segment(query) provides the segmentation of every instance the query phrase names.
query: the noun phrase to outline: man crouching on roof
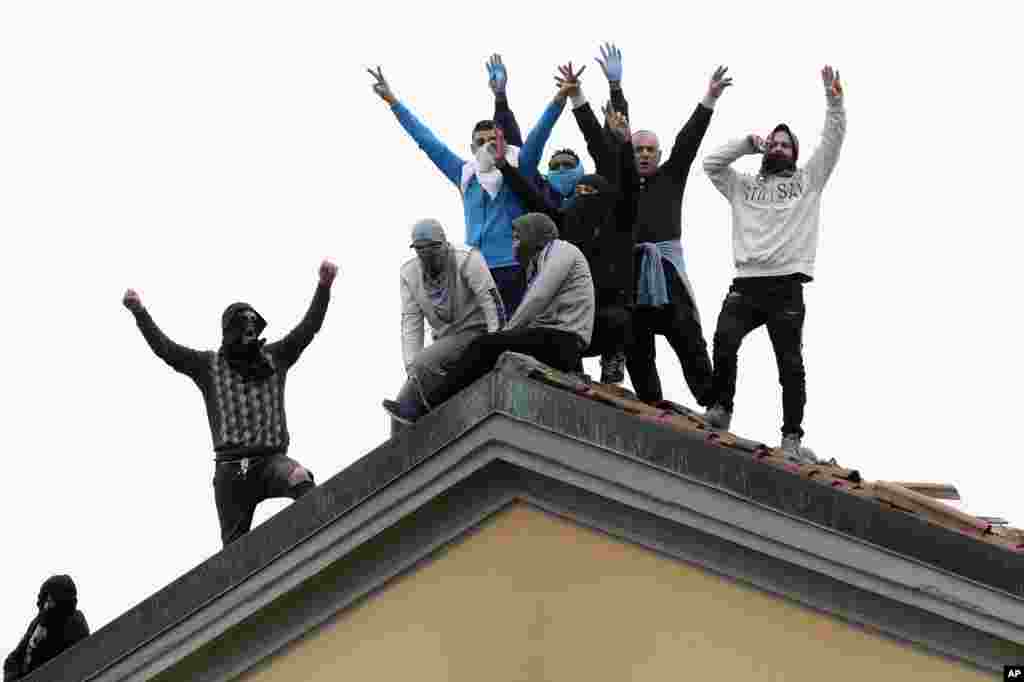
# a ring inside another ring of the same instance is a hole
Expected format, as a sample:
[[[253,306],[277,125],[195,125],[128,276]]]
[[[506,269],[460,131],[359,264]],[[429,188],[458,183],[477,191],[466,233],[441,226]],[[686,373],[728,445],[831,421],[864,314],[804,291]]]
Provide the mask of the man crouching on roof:
[[[556,225],[548,216],[538,213],[529,213],[513,220],[513,248],[518,262],[526,265],[527,289],[523,299],[505,330],[476,337],[449,370],[425,403],[416,395],[403,395],[395,407],[398,417],[410,424],[491,370],[502,353],[509,351],[528,355],[562,372],[573,372],[577,366],[582,352],[590,343],[594,325],[595,295],[589,267],[584,255],[575,245],[560,239]]]
[[[418,221],[412,228],[411,247],[416,253],[416,257],[406,262],[400,270],[402,348],[404,364],[408,378],[395,401],[385,400],[382,406],[398,421],[407,422],[401,407],[404,403],[417,400],[429,407],[433,404],[430,398],[441,384],[447,371],[473,340],[482,334],[501,330],[506,324],[505,308],[494,280],[481,253],[475,249],[458,248],[449,244],[442,226],[436,219]],[[433,342],[424,350],[424,318],[430,323]]]
[[[297,499],[315,486],[311,472],[286,455],[289,441],[284,405],[284,391],[286,374],[320,329],[326,314],[337,266],[326,260],[320,264],[318,285],[306,314],[297,326],[281,340],[268,344],[260,337],[267,323],[248,303],[234,303],[222,315],[223,342],[218,351],[199,351],[175,343],[160,330],[144,306],[138,293],[130,289],[124,294],[123,303],[135,316],[137,325],[154,353],[175,370],[192,378],[203,393],[215,451],[214,492],[224,546],[248,532],[257,503],[276,496]]]

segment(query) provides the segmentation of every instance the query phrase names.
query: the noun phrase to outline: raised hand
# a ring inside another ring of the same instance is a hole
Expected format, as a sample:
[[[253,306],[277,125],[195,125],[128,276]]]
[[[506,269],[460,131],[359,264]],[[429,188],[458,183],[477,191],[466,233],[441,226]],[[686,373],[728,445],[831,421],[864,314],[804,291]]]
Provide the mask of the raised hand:
[[[732,78],[725,76],[729,67],[723,66],[718,66],[710,78],[708,87],[707,96],[716,101],[722,94],[726,88],[732,85]]]
[[[337,265],[326,259],[321,262],[319,269],[319,280],[322,285],[329,287],[332,285],[338,270]]]
[[[507,142],[503,130],[499,127],[495,129],[496,135],[494,143],[494,149],[495,165],[499,167],[504,167],[507,162],[506,156],[507,152]]]
[[[617,83],[622,80],[623,71],[622,56],[621,51],[612,43],[606,43],[600,47],[601,57],[596,59],[608,81]]]
[[[611,103],[607,103],[602,106],[602,111],[605,117],[605,123],[608,128],[616,137],[621,142],[628,142],[631,138],[631,133],[628,118],[621,112],[615,110]]]
[[[376,72],[372,69],[367,69],[368,73],[375,79],[372,89],[382,99],[390,105],[394,105],[397,101],[388,83],[384,77],[380,66],[378,66]]]
[[[122,301],[123,305],[130,311],[134,312],[143,308],[140,295],[133,289],[128,288],[125,292]]]
[[[567,63],[569,64],[558,66],[559,75],[554,76],[559,89],[555,98],[564,101],[566,97],[570,97],[578,95],[580,91],[580,83],[579,78],[587,66],[581,66],[578,72],[575,73],[571,62]]]
[[[495,96],[504,94],[508,80],[508,72],[499,54],[493,54],[485,64],[489,78],[488,84]]]
[[[747,135],[754,154],[761,154],[765,153],[767,145],[765,139],[756,134]]]
[[[821,71],[822,80],[826,91],[826,95],[832,98],[841,98],[843,95],[843,91],[838,70],[834,70],[830,65],[825,65]]]

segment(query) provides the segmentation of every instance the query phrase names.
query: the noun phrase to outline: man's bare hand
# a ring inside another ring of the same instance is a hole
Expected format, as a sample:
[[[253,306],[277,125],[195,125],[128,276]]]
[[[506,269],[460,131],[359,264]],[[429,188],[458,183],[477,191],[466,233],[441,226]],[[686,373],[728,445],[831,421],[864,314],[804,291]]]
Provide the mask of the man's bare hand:
[[[125,292],[122,301],[123,305],[132,312],[135,312],[143,308],[141,298],[137,291],[129,288]]]
[[[752,149],[752,153],[759,154],[763,154],[766,150],[766,141],[760,136],[756,134],[751,134],[747,136]]]
[[[838,70],[833,70],[833,66],[825,65],[821,71],[822,81],[826,91],[826,95],[832,98],[837,99],[843,97],[843,90]]]
[[[710,79],[707,92],[707,96],[713,100],[717,100],[722,94],[726,88],[732,85],[732,78],[726,76],[728,67],[719,65],[716,69]]]
[[[329,260],[325,259],[321,262],[319,269],[319,278],[320,284],[329,287],[332,285],[338,270],[338,266]]]
[[[506,155],[507,151],[507,144],[503,129],[499,127],[495,129],[496,135],[494,145],[494,149],[495,165],[500,168],[504,167],[507,163]]]
[[[628,120],[625,114],[614,109],[613,105],[609,102],[602,106],[606,126],[619,141],[625,143],[631,139],[631,132]]]
[[[376,80],[372,86],[374,92],[392,107],[397,101],[387,81],[383,76],[381,67],[378,66],[376,72],[372,69],[367,69],[368,73]]]
[[[587,66],[580,67],[579,71],[574,71],[571,61],[569,63],[558,67],[559,74],[554,77],[559,90],[556,94],[556,99],[564,102],[567,97],[572,97],[578,95],[580,91],[580,77]]]

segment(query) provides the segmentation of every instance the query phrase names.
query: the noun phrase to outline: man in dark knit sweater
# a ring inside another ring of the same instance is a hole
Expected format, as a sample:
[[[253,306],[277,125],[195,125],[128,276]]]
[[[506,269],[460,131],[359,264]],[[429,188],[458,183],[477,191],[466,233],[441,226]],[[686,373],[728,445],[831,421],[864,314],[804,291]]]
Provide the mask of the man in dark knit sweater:
[[[125,292],[123,303],[134,314],[138,326],[154,353],[174,369],[190,377],[203,393],[215,451],[215,497],[224,546],[249,531],[256,505],[263,500],[276,497],[300,498],[314,487],[313,474],[286,455],[289,441],[284,405],[285,375],[322,326],[338,267],[326,260],[320,265],[318,286],[309,308],[300,323],[280,341],[269,344],[259,337],[266,326],[265,320],[247,303],[234,303],[222,315],[223,343],[218,351],[199,351],[174,343],[158,327],[134,290]]]
[[[688,386],[698,404],[707,407],[711,402],[712,368],[693,293],[685,271],[681,241],[681,205],[690,168],[710,122],[715,102],[732,80],[725,76],[726,68],[720,66],[711,77],[706,94],[679,133],[667,161],[659,166],[662,153],[657,136],[649,131],[637,131],[632,138],[636,161],[636,173],[633,177],[637,205],[635,223],[637,295],[633,319],[633,343],[627,353],[627,366],[635,391],[641,400],[655,402],[664,398],[655,363],[655,334],[663,335],[678,357]]]
[[[45,581],[39,591],[37,598],[38,615],[33,619],[19,644],[4,662],[4,682],[12,682],[27,675],[89,635],[90,631],[84,615],[77,608],[77,589],[69,575],[55,575]]]

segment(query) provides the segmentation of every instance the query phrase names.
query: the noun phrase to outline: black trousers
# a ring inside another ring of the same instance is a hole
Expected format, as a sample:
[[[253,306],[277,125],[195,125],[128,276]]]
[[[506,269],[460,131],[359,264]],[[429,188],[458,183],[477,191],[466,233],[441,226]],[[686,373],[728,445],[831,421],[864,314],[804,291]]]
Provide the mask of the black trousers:
[[[651,402],[663,399],[662,387],[656,366],[655,335],[663,335],[675,353],[681,365],[688,387],[699,405],[709,407],[712,403],[712,365],[695,306],[674,267],[666,260],[664,268],[670,303],[663,306],[636,306],[633,312],[633,340],[627,352],[627,367],[634,390],[640,400]]]
[[[580,341],[578,336],[572,333],[546,328],[537,327],[502,331],[480,336],[473,340],[459,359],[452,365],[437,392],[430,397],[432,405],[437,405],[451,397],[493,369],[501,354],[510,351],[531,356],[539,361],[563,372],[573,372],[580,358]]]
[[[222,542],[226,546],[249,531],[256,506],[266,499],[281,497],[297,499],[313,488],[312,472],[308,472],[311,481],[292,484],[289,479],[295,469],[301,465],[295,460],[282,453],[250,458],[243,466],[242,460],[217,462],[213,481],[216,505],[221,528]]]
[[[780,384],[782,388],[783,420],[782,433],[803,436],[802,424],[806,399],[805,371],[802,354],[802,333],[805,317],[802,281],[792,277],[766,277],[762,278],[737,278],[732,284],[721,309],[713,342],[714,364],[714,401],[732,412],[736,385],[738,351],[744,336],[765,324],[775,354]]]
[[[582,355],[588,357],[610,355],[625,351],[632,341],[632,312],[626,291],[617,290],[607,291],[599,290],[596,294],[596,307],[594,327],[590,344]]]

